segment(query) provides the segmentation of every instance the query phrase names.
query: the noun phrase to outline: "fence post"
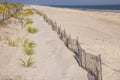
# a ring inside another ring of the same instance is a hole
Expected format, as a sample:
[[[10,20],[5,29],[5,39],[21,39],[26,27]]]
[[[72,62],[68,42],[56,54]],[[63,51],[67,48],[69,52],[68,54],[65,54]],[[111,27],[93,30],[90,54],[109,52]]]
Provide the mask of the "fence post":
[[[78,45],[78,55],[80,63],[80,66],[82,66],[82,49],[79,42],[78,43],[79,47]]]
[[[64,40],[63,41],[64,36],[64,33],[62,29],[61,30],[60,34],[60,38],[63,42]]]
[[[78,47],[80,47],[78,37],[76,39],[76,44],[77,50],[76,54],[77,52],[77,56],[79,56],[79,54],[80,48]]]
[[[63,35],[63,39],[65,46],[67,42],[67,35],[65,30],[64,28]]]
[[[82,66],[85,70],[86,68],[86,54],[85,50],[82,49]]]
[[[58,27],[58,29],[57,34],[60,35],[60,33],[61,27]]]
[[[102,63],[101,58],[101,54],[99,54],[99,68],[98,72],[99,70],[98,75],[98,80],[102,80]]]
[[[71,46],[71,35],[69,35],[68,39],[68,43],[67,46],[70,50]]]
[[[57,23],[55,21],[54,26],[55,31],[57,31]]]

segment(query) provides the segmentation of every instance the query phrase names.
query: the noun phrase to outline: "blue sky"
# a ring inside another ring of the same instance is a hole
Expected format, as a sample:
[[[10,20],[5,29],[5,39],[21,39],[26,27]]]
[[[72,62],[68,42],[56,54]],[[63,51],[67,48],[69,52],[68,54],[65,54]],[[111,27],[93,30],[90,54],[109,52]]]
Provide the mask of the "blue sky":
[[[1,1],[13,1],[25,3],[30,4],[34,4],[47,5],[107,5],[116,4],[120,4],[120,0],[0,0]]]

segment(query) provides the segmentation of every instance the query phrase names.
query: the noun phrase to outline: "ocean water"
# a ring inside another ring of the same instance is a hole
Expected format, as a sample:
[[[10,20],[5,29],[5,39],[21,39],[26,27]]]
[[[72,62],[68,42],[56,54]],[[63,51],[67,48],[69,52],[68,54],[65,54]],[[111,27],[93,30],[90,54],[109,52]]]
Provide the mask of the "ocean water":
[[[93,10],[102,11],[115,12],[116,12],[120,13],[120,5],[101,5],[87,6],[80,6],[76,5],[74,6],[73,4],[73,6],[59,5],[52,5],[52,7],[57,7],[64,8],[68,8],[82,10],[89,10],[93,11],[91,10],[95,11]]]

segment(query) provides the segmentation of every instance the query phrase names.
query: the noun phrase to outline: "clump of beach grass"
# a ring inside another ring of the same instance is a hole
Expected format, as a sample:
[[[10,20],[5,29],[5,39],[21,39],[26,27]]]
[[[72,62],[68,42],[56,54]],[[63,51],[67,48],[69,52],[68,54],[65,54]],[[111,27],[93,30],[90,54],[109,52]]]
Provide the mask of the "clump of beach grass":
[[[8,45],[14,47],[18,46],[16,41],[12,40],[8,40]]]
[[[28,27],[27,30],[27,32],[33,34],[38,32],[38,28],[32,27]]]
[[[31,25],[33,22],[31,19],[27,18],[26,17],[24,26]]]
[[[35,42],[28,39],[25,39],[23,43],[23,46],[26,47],[33,48],[31,47],[35,46]]]
[[[27,9],[20,11],[16,13],[17,15],[28,16],[35,14],[34,13],[32,9]]]
[[[31,41],[32,40],[25,39],[23,43],[24,51],[26,55],[30,55],[33,54],[34,51],[33,48],[35,46],[35,42]]]
[[[29,24],[32,24],[33,22],[31,19],[27,18],[25,17],[27,17],[34,14],[35,12],[34,13],[32,9],[26,9],[16,12],[16,14],[11,14],[11,17],[13,17],[21,21],[22,25],[22,28]],[[24,23],[25,21],[25,25]]]
[[[33,63],[32,59],[30,58],[29,57],[27,61],[26,61],[22,59],[20,59],[21,62],[24,67],[30,67]]]
[[[33,48],[28,47],[24,47],[24,51],[26,55],[30,55],[33,54]]]
[[[14,47],[18,47],[21,41],[22,41],[20,37],[18,37],[15,39],[16,38],[12,39],[7,35],[3,37],[6,41],[5,44],[6,42],[9,46]]]

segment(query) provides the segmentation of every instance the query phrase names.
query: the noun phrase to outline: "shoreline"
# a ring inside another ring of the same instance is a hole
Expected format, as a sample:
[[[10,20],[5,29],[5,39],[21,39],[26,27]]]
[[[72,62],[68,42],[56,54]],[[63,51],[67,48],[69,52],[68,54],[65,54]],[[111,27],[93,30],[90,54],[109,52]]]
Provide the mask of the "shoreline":
[[[116,9],[98,9],[90,8],[92,9],[88,8],[84,8],[80,7],[82,8],[78,7],[74,8],[75,7],[71,7],[67,6],[69,7],[65,6],[66,7],[62,6],[56,6],[52,5],[54,6],[48,6],[51,7],[59,8],[68,9],[78,10],[82,11],[80,10],[87,11],[96,11],[103,12],[107,12],[120,13],[120,10]]]
[[[49,5],[37,5],[39,4],[35,5],[35,6],[48,7],[61,9],[65,9],[78,11],[88,11],[99,12],[103,12],[114,13],[118,13],[119,15],[120,11],[120,10],[108,10],[96,9],[84,9],[80,8],[82,9],[74,8],[62,7],[53,6]],[[26,4],[24,5],[30,6],[33,4]]]

